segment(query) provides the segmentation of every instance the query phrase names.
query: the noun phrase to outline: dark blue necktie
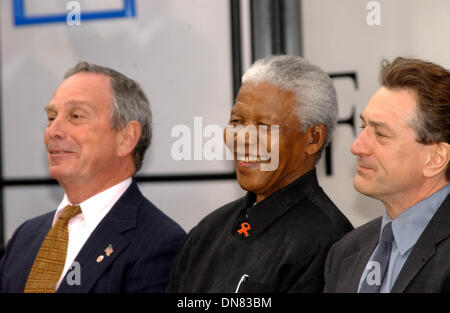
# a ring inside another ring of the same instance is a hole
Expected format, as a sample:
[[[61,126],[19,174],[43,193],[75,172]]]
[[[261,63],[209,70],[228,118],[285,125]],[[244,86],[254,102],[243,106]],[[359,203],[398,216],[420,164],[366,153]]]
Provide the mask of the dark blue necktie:
[[[375,252],[370,262],[371,268],[367,273],[361,284],[360,293],[378,293],[384,281],[389,264],[390,256],[391,255],[392,243],[394,239],[392,229],[392,222],[389,222],[384,226],[380,240]]]

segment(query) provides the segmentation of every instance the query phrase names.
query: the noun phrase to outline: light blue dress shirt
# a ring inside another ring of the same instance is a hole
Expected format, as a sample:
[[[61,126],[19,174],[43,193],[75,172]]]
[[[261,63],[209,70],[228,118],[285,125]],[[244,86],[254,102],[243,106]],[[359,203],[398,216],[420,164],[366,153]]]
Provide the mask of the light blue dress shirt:
[[[428,224],[449,193],[450,193],[450,183],[430,196],[401,213],[393,221],[385,211],[382,221],[380,235],[383,228],[387,223],[392,222],[392,228],[394,237],[389,264],[386,275],[380,289],[380,293],[386,293],[390,292],[395,282],[413,247]],[[368,271],[372,269],[366,267],[361,277],[358,289],[358,292],[361,287],[361,282],[366,278]],[[372,261],[374,253],[378,247],[377,245],[369,260],[368,264]]]

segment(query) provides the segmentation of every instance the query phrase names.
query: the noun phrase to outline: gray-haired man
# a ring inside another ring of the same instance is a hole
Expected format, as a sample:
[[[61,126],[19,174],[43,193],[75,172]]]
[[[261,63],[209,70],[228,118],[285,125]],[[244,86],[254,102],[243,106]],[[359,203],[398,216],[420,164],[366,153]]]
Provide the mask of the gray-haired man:
[[[203,219],[189,234],[175,261],[167,292],[321,292],[323,285],[323,267],[328,250],[332,244],[352,228],[349,222],[326,195],[318,184],[315,171],[315,165],[335,126],[337,110],[336,94],[331,80],[325,72],[300,57],[288,56],[274,56],[256,62],[243,76],[243,83],[231,112],[230,124],[225,133],[227,144],[233,152],[238,182],[243,189],[248,191],[247,195],[218,209]],[[254,137],[244,131],[249,128],[258,129]],[[277,154],[263,145],[273,147],[276,143]],[[277,166],[269,170],[263,168],[271,163]]]
[[[170,268],[178,247],[185,235],[183,230],[142,195],[132,177],[140,169],[145,152],[151,141],[151,112],[147,98],[137,83],[123,75],[111,69],[88,63],[80,63],[68,72],[45,109],[48,121],[44,136],[50,173],[64,189],[65,195],[57,210],[27,221],[18,228],[10,240],[0,264],[0,292],[162,292],[167,284]]]

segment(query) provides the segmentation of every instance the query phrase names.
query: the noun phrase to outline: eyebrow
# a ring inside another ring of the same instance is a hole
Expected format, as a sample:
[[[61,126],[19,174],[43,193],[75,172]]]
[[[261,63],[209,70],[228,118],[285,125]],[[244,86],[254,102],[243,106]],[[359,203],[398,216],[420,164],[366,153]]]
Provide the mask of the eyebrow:
[[[393,129],[387,124],[383,122],[370,120],[366,122],[366,121],[363,115],[361,113],[359,116],[362,121],[376,128],[380,128],[384,129],[389,132],[394,133],[395,133]]]
[[[255,117],[256,118],[260,120],[265,121],[271,123],[278,123],[279,125],[279,118],[273,115],[264,115],[264,114],[260,112],[256,112]],[[241,118],[245,116],[241,113],[236,111],[233,106],[233,108],[230,113],[230,117],[235,116],[239,117]]]
[[[258,114],[254,117],[261,122],[263,122],[271,124],[280,124],[279,120],[276,118],[272,116],[265,116]],[[231,112],[231,113],[230,117],[233,118],[233,116],[241,118],[244,117],[240,114]]]
[[[75,106],[79,105],[80,106],[87,107],[92,110],[94,109],[92,107],[88,102],[75,100],[70,100],[66,102],[65,101],[64,105],[73,106],[71,107]],[[50,104],[44,107],[44,111],[47,112],[52,111],[56,111],[53,104],[50,103]]]

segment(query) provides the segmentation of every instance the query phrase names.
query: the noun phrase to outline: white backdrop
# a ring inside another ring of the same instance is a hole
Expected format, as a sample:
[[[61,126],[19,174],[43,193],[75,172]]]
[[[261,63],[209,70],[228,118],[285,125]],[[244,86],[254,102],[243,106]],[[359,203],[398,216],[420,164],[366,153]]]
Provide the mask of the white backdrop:
[[[81,26],[72,26],[62,23],[14,26],[12,1],[1,1],[1,89],[3,178],[48,178],[48,173],[42,137],[46,119],[43,108],[48,102],[66,70],[82,59],[114,68],[137,80],[149,97],[154,117],[154,138],[141,173],[146,175],[227,173],[234,170],[231,161],[174,161],[170,155],[170,147],[177,140],[169,135],[176,124],[184,124],[193,129],[194,116],[203,117],[203,127],[209,124],[225,125],[233,102],[232,87],[230,16],[228,0],[136,0],[136,17],[87,21],[81,21]],[[378,67],[383,58],[391,59],[399,55],[424,58],[450,68],[450,2],[445,0],[436,1],[416,0],[379,1],[381,10],[381,25],[369,26],[366,21],[368,0],[302,0],[302,37],[304,56],[329,72],[357,72],[359,88],[355,89],[351,80],[341,79],[335,81],[338,92],[341,120],[350,116],[352,106],[356,108],[356,121],[370,97],[378,87]],[[235,180],[220,181],[149,183],[141,183],[140,187],[147,197],[188,231],[207,213],[244,194]],[[318,166],[319,180],[324,189],[354,225],[358,226],[383,213],[383,208],[379,202],[358,194],[352,187],[355,159],[348,151],[355,137],[349,125],[340,125],[335,133],[333,145],[333,176],[326,177],[323,159]],[[4,187],[5,238],[9,238],[16,227],[29,218],[55,209],[62,196],[60,187],[37,186],[17,187]],[[24,0],[27,15],[64,12],[66,1],[46,0]],[[244,67],[249,65],[248,0],[242,2],[242,18]],[[96,10],[108,8],[120,8],[122,1],[92,1],[79,1],[83,10]]]

